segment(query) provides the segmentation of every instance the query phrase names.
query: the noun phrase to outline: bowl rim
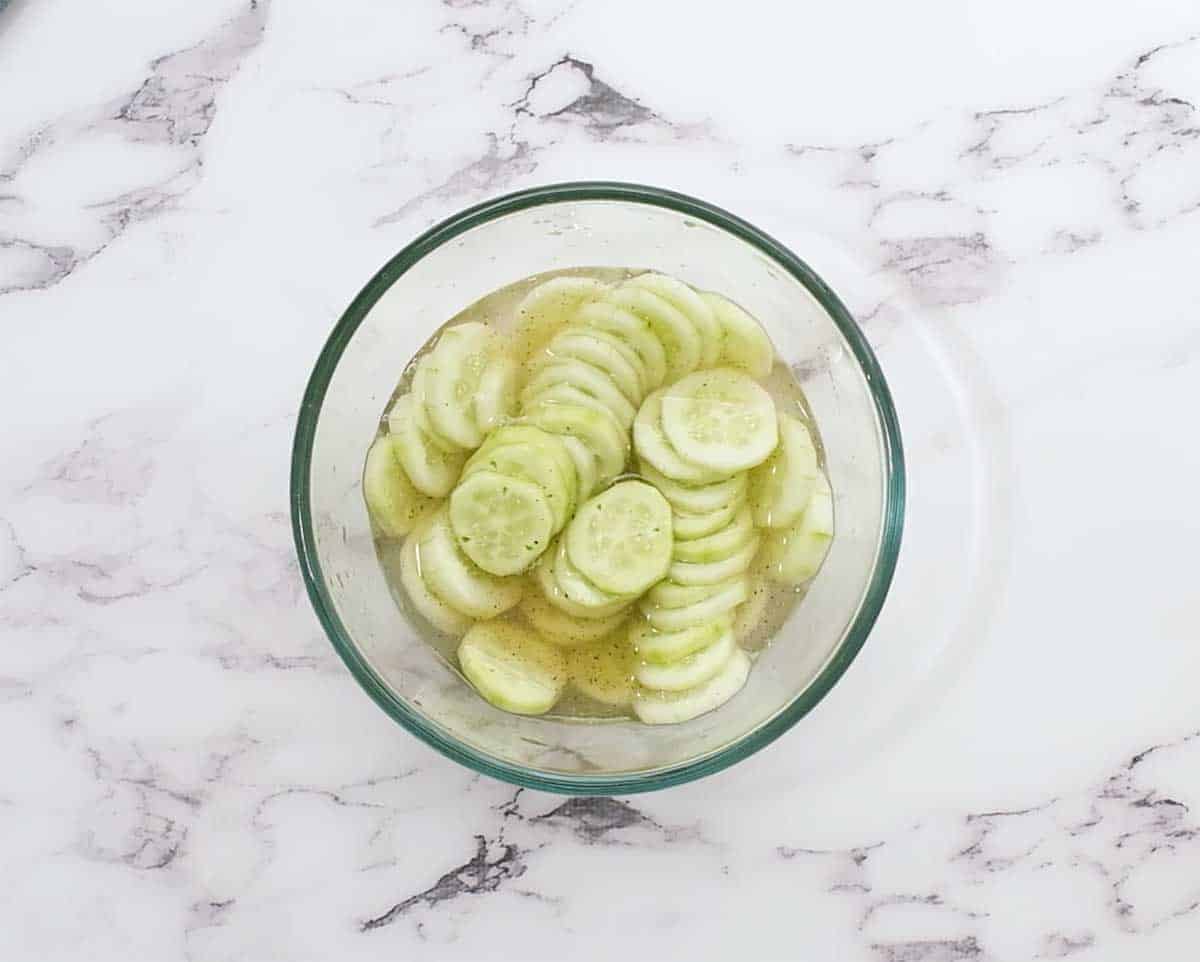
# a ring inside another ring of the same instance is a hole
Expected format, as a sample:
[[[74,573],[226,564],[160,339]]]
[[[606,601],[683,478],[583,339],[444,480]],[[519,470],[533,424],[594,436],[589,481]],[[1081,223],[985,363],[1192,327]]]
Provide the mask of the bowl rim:
[[[809,713],[839,680],[860,651],[879,614],[893,578],[901,541],[905,498],[905,468],[899,425],[892,397],[875,356],[859,326],[837,295],[805,262],[777,240],[732,213],[695,197],[648,185],[608,181],[557,182],[510,193],[468,207],[426,230],[384,264],[353,299],[328,336],[309,377],[297,417],[290,476],[290,509],[295,546],[308,597],[330,642],[357,682],[392,719],[437,751],[477,772],[524,787],[564,794],[611,795],[650,791],[688,782],[727,768],[767,746]],[[835,321],[868,383],[881,432],[885,473],[885,499],[877,561],[861,603],[842,644],[803,691],[764,724],[714,752],[677,765],[649,771],[602,774],[563,774],[506,762],[451,737],[398,697],[363,657],[337,613],[317,553],[309,501],[312,448],[326,389],[349,341],[374,304],[400,276],[435,249],[472,228],[508,214],[550,204],[580,201],[616,201],[660,207],[705,221],[756,247],[789,273],[811,293]]]

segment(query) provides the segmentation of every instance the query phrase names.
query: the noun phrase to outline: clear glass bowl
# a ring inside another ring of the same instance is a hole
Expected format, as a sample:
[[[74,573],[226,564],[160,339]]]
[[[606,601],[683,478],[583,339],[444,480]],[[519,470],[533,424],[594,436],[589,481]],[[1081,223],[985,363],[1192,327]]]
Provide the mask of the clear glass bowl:
[[[461,212],[414,240],[371,279],[340,318],[318,359],[300,408],[293,453],[291,503],[296,545],[309,596],[334,647],[363,688],[392,718],[436,749],[477,771],[525,786],[563,793],[618,794],[662,788],[721,770],[771,742],[809,712],[838,680],[863,645],[885,598],[895,566],[902,528],[904,485],[902,448],[894,407],[876,359],[846,307],[807,265],[778,242],[733,215],[693,198],[650,187],[615,183],[574,183],[541,187],[496,199]],[[485,293],[532,274],[582,265],[656,269],[734,298],[760,320],[802,384],[823,438],[835,501],[836,534],[829,556],[805,599],[757,662],[743,691],[721,709],[680,726],[651,727],[628,721],[589,723],[510,715],[488,705],[409,627],[393,599],[375,552],[359,485],[362,460],[402,368],[437,326]]]

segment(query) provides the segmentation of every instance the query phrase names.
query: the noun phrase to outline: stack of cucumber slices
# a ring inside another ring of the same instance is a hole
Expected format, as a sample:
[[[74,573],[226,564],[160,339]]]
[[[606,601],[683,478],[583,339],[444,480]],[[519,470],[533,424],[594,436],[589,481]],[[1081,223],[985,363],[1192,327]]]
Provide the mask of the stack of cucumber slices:
[[[399,580],[412,610],[438,633],[457,638],[459,668],[481,695],[499,708],[522,715],[547,713],[569,689],[606,708],[652,724],[681,723],[716,708],[742,689],[752,664],[743,646],[760,625],[774,586],[799,586],[816,575],[833,537],[833,497],[807,422],[779,409],[762,383],[774,366],[774,349],[758,322],[729,300],[662,274],[644,272],[616,285],[581,276],[557,276],[534,287],[519,304],[509,332],[474,321],[449,326],[414,368],[410,390],[393,403],[366,460],[362,487],[378,537],[406,540],[400,553]]]

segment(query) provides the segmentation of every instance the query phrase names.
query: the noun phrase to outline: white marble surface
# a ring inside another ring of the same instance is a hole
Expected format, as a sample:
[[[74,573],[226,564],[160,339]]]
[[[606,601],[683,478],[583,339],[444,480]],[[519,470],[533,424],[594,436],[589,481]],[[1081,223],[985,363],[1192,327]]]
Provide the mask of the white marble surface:
[[[133,2],[16,0],[0,16],[0,395],[6,414],[0,462],[0,957],[7,960],[728,958],[937,962],[1034,959],[1191,961],[1200,943],[1200,614],[1196,583],[1200,323],[1200,10],[1184,0],[1118,5],[980,0],[807,6],[747,0],[710,15],[689,4],[501,0]],[[731,208],[793,245],[846,290],[897,393],[912,470],[912,513],[894,593],[860,660],[814,715],[761,755],[704,782],[629,800],[563,800],[476,778],[404,734],[364,697],[326,643],[299,585],[287,515],[288,454],[299,393],[331,323],[368,274],[421,229],[466,204],[523,185],[585,177],[671,185]]]

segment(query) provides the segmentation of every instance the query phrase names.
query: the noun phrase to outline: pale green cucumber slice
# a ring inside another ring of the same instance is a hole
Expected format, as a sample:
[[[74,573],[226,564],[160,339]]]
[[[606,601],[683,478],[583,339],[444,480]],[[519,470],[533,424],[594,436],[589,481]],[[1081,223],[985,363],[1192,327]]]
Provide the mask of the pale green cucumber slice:
[[[646,369],[648,389],[656,389],[666,379],[667,365],[666,355],[662,345],[647,322],[640,317],[606,300],[583,306],[578,315],[579,322],[600,331],[607,332],[625,341],[637,354]]]
[[[452,453],[432,443],[424,433],[419,430],[412,414],[414,401],[411,394],[398,399],[388,419],[389,426],[396,438],[396,455],[413,485],[422,493],[434,498],[444,498],[457,482],[466,456],[459,452]]]
[[[721,327],[711,306],[699,293],[686,283],[668,275],[650,272],[636,276],[629,283],[648,289],[671,304],[689,319],[700,335],[702,347],[700,366],[711,367],[717,364],[723,340]]]
[[[628,457],[628,439],[615,418],[609,413],[581,405],[553,402],[534,404],[523,412],[523,420],[553,434],[576,437],[586,445],[597,458],[602,483],[622,472]]]
[[[656,630],[649,622],[641,621],[629,634],[638,658],[648,663],[667,664],[678,661],[715,643],[722,634],[730,630],[732,623],[728,613],[704,623],[676,631],[665,632]]]
[[[487,325],[477,322],[467,322],[444,330],[431,354],[424,381],[424,399],[426,411],[437,434],[463,449],[473,449],[483,441],[483,432],[475,417],[474,399],[493,344],[494,334]]]
[[[654,467],[664,475],[681,483],[706,484],[729,477],[733,472],[720,473],[696,464],[684,458],[666,437],[661,421],[662,403],[668,389],[659,389],[648,396],[640,408],[633,424],[633,438],[634,446],[640,458]]]
[[[682,585],[694,585],[713,584],[730,579],[748,570],[758,550],[760,537],[756,532],[743,548],[726,558],[716,562],[700,563],[673,561],[667,575],[670,579]]]
[[[556,583],[564,595],[576,604],[606,616],[626,606],[631,599],[604,590],[592,582],[573,564],[566,549],[565,540],[560,540],[555,556],[554,567],[554,575]]]
[[[663,664],[641,661],[635,665],[634,674],[639,684],[647,689],[678,692],[693,688],[702,684],[718,674],[737,649],[732,630],[726,630],[710,645],[676,662]]]
[[[739,550],[753,537],[755,530],[749,507],[743,506],[729,523],[715,532],[699,538],[676,541],[673,552],[673,559],[688,562],[714,562],[730,556]]]
[[[595,642],[619,628],[626,617],[625,612],[598,619],[581,618],[570,615],[551,604],[539,590],[530,590],[524,594],[519,609],[528,621],[545,639],[563,647],[570,647]]]
[[[418,363],[410,387],[410,393],[412,397],[411,416],[421,434],[438,448],[449,453],[458,453],[462,449],[450,440],[439,436],[428,415],[425,400],[428,371],[432,355],[426,354]],[[389,425],[391,419],[389,414]]]
[[[487,471],[535,483],[544,493],[553,516],[553,529],[556,533],[566,522],[574,509],[574,466],[567,460],[566,468],[570,473],[564,474],[563,466],[556,455],[550,453],[549,445],[559,446],[555,437],[543,434],[544,441],[534,439],[486,445],[474,454],[464,468],[462,477],[464,481],[478,472]]]
[[[578,437],[564,436],[557,436],[574,463],[577,481],[576,492],[577,503],[582,503],[595,489],[598,481],[599,473],[597,459],[590,449]]]
[[[800,520],[793,528],[772,531],[768,537],[764,556],[768,576],[778,582],[795,585],[808,581],[816,574],[824,560],[832,540],[834,527],[832,495],[827,478],[821,475]]]
[[[746,371],[750,376],[761,380],[769,375],[774,363],[774,349],[768,336],[760,324],[742,308],[720,295],[712,292],[703,292],[702,296],[712,308],[722,330],[723,340],[719,360],[720,364]]]
[[[641,458],[639,473],[662,492],[674,510],[687,514],[702,514],[720,509],[726,505],[740,501],[746,493],[748,474],[741,472],[726,480],[703,485],[687,485],[665,476],[652,465]]]
[[[697,687],[680,692],[666,692],[640,688],[635,695],[633,710],[636,717],[646,724],[672,724],[685,722],[720,707],[736,695],[745,684],[751,666],[750,657],[737,648],[716,675]]]
[[[573,686],[583,694],[603,704],[617,708],[627,708],[631,705],[635,689],[634,676],[634,654],[624,631],[620,631],[610,638],[590,645],[575,647],[566,652],[569,679]]]
[[[532,402],[543,392],[559,384],[568,384],[595,398],[611,412],[626,430],[631,423],[637,411],[604,371],[589,364],[574,358],[565,358],[546,365],[530,380],[521,393],[521,402],[527,405]]]
[[[774,402],[766,390],[742,372],[729,368],[718,368],[689,375],[672,386],[662,398],[661,428],[674,449],[691,462],[727,476],[755,466],[765,460],[776,447],[778,436],[777,418]]]
[[[406,596],[414,609],[437,630],[445,634],[458,637],[464,634],[472,625],[472,619],[456,611],[431,592],[421,575],[417,548],[419,536],[415,532],[404,543],[400,557],[400,582]]]
[[[666,380],[673,381],[695,370],[701,361],[703,346],[699,330],[689,319],[672,304],[653,292],[628,281],[609,293],[605,300],[632,313],[646,322],[663,348],[667,363]]]
[[[364,496],[371,518],[382,533],[388,538],[402,538],[410,532],[419,517],[433,504],[433,500],[416,489],[408,478],[398,459],[398,439],[391,435],[381,435],[372,445],[367,454],[362,481]]]
[[[710,622],[713,618],[732,611],[748,597],[748,582],[743,576],[724,582],[722,589],[695,604],[674,608],[661,608],[646,604],[642,606],[642,613],[653,627],[662,631],[675,631]]]
[[[636,404],[640,404],[640,400],[650,391],[650,373],[640,355],[626,339],[606,330],[582,323],[569,327],[563,334],[586,334],[589,338],[599,341],[615,350],[633,371],[636,377],[637,396],[629,398]]]
[[[745,503],[744,497],[703,514],[694,515],[676,510],[673,515],[673,523],[674,535],[677,541],[682,541],[705,537],[718,531],[732,521]]]
[[[451,494],[449,501],[449,518],[458,546],[467,557],[486,572],[500,577],[524,572],[547,547],[555,531],[555,517],[543,488],[532,482],[490,471],[478,471],[463,479]]]
[[[773,454],[751,472],[750,500],[755,523],[764,528],[784,528],[792,526],[800,518],[821,475],[817,453],[808,429],[802,421],[788,414],[780,413],[778,418],[779,444]]]
[[[522,592],[520,579],[496,577],[480,569],[458,549],[445,509],[436,514],[418,538],[417,553],[420,572],[431,592],[461,614],[478,619],[496,617],[519,603]]]
[[[485,435],[497,428],[514,416],[516,409],[519,368],[514,359],[506,354],[493,354],[486,362],[474,399],[474,416],[481,432]]]
[[[638,405],[642,399],[641,378],[637,370],[614,344],[620,344],[624,350],[633,351],[617,339],[603,331],[596,331],[583,327],[570,327],[553,339],[547,349],[548,365],[560,360],[571,359],[577,360],[601,371],[612,382],[631,405]]]
[[[533,715],[545,713],[556,703],[567,682],[567,664],[562,652],[532,632],[510,622],[492,621],[475,624],[466,634],[458,646],[458,660],[463,673],[483,698],[498,708],[518,714]]]
[[[555,607],[567,614],[579,619],[605,619],[625,612],[629,605],[628,599],[622,599],[607,605],[591,607],[576,603],[568,597],[559,584],[555,572],[558,550],[555,546],[545,553],[533,569],[534,580],[546,600]]]
[[[616,484],[583,504],[567,527],[563,539],[569,559],[585,577],[603,590],[618,595],[632,595],[641,593],[663,577],[672,560],[672,520],[670,505],[653,486],[641,481],[625,481]]]
[[[562,443],[563,437],[529,424],[512,423],[505,425],[493,432],[480,448],[480,452],[494,449],[502,445],[516,444],[536,446],[555,462],[569,493],[577,486],[577,480],[574,475],[575,466],[574,461]],[[575,504],[572,498],[570,510],[573,514]]]
[[[737,582],[746,582],[748,591],[748,582],[746,574],[740,574],[726,581],[708,585],[698,585],[686,586],[667,580],[658,583],[640,599],[639,604],[644,608],[678,608],[691,606],[707,599],[723,591]]]
[[[519,364],[526,364],[536,356],[556,333],[569,323],[583,305],[601,296],[606,289],[606,285],[594,279],[574,276],[560,276],[544,282],[533,288],[517,306],[513,335],[514,357]]]

